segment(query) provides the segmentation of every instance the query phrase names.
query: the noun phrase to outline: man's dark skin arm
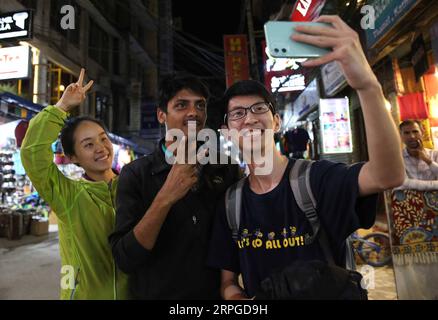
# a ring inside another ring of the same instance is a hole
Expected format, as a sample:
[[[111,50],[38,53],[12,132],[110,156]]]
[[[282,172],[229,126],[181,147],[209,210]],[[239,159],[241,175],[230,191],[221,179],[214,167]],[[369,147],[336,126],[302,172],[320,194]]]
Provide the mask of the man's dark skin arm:
[[[196,166],[191,164],[180,164],[176,163],[172,167],[168,175],[164,184],[156,196],[151,205],[147,210],[143,217],[135,227],[133,231],[136,239],[145,249],[152,250],[154,246],[162,226],[170,210],[175,203],[186,195],[189,190],[197,181]],[[183,138],[181,143],[185,143],[185,139]]]

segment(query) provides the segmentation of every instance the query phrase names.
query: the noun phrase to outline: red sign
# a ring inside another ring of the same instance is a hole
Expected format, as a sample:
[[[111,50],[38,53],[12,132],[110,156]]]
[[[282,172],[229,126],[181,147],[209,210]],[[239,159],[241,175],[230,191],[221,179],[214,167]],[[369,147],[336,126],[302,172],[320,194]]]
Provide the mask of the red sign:
[[[264,71],[264,75],[265,85],[267,89],[271,92],[279,92],[292,91],[303,90],[305,85],[304,76],[298,73],[288,65],[292,62],[292,59],[282,59],[268,58],[266,51],[266,42],[262,40],[261,44],[263,53]],[[272,64],[276,66],[276,68],[272,68]]]
[[[246,35],[224,35],[224,50],[225,60],[226,82],[226,86],[229,87],[234,83],[241,80],[245,80],[249,79],[249,65],[248,52],[247,39]]]
[[[312,21],[318,17],[325,4],[326,0],[297,0],[295,4],[294,8],[290,17],[290,21],[298,22],[302,22],[302,21],[306,22]]]

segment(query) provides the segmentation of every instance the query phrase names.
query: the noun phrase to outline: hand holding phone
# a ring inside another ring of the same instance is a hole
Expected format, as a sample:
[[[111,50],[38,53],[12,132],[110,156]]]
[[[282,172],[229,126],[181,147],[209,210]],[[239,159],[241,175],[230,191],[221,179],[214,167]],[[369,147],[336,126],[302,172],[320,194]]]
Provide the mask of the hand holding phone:
[[[269,21],[264,26],[267,47],[271,56],[277,58],[313,58],[320,57],[330,52],[330,49],[320,47],[292,40],[291,37],[295,32],[295,27],[299,25],[320,26],[327,26],[327,23],[315,22],[297,22],[275,21]]]

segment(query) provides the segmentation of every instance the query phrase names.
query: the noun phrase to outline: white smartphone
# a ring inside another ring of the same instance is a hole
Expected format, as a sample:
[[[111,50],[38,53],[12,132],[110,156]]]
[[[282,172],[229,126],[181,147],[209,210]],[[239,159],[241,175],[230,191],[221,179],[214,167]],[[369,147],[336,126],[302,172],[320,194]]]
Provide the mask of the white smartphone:
[[[309,22],[300,22],[278,21],[270,21],[264,24],[264,29],[267,47],[271,56],[277,58],[313,58],[322,56],[330,52],[330,49],[315,46],[300,42],[293,41],[291,37],[296,31],[293,29],[298,25],[323,26],[327,26],[327,23]]]

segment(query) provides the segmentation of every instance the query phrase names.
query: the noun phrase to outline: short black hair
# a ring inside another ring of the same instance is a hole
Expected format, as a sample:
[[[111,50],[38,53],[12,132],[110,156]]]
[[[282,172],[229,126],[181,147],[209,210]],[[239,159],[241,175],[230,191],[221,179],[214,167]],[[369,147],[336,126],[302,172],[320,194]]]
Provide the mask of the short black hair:
[[[417,124],[422,132],[423,130],[423,128],[421,122],[417,120],[409,119],[410,120],[406,120],[400,123],[399,128],[400,132],[402,131],[403,127],[410,125],[412,125]]]
[[[228,88],[225,92],[221,100],[222,110],[222,115],[223,119],[228,112],[228,106],[229,102],[233,97],[240,96],[248,96],[255,95],[259,96],[264,99],[264,101],[268,103],[272,106],[272,110],[273,114],[276,114],[276,102],[273,96],[266,88],[261,82],[254,80],[243,80],[235,83]]]
[[[198,78],[194,76],[186,75],[172,75],[164,78],[161,82],[159,90],[159,95],[158,108],[167,113],[167,106],[169,101],[181,90],[186,89],[198,94],[203,97],[208,101],[210,96],[209,90],[205,83]]]
[[[75,155],[74,144],[75,143],[74,138],[74,134],[77,128],[81,123],[85,121],[89,121],[94,123],[100,126],[105,132],[108,136],[108,131],[105,126],[103,122],[97,119],[87,116],[81,116],[79,117],[69,118],[65,123],[65,125],[61,131],[60,136],[61,144],[65,155],[70,156]]]

